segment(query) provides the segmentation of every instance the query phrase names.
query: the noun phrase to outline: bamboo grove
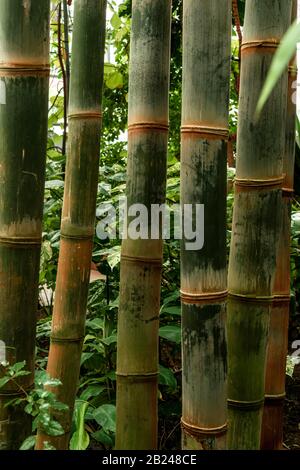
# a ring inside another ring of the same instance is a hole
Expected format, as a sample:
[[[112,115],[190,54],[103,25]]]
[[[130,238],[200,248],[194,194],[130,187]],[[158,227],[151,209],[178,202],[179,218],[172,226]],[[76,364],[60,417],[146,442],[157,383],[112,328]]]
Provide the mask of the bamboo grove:
[[[181,415],[181,448],[187,450],[282,450],[286,367],[290,305],[290,267],[291,211],[294,181],[296,108],[294,85],[297,78],[296,58],[287,67],[261,112],[257,115],[257,104],[275,54],[285,33],[297,17],[297,0],[246,0],[243,28],[238,20],[240,75],[237,80],[239,93],[234,200],[230,247],[228,243],[227,216],[228,153],[233,22],[238,13],[238,2],[227,0],[181,0],[182,36],[178,47],[182,62],[180,152],[180,281],[182,392]],[[0,450],[17,450],[36,426],[35,449],[69,449],[75,415],[81,419],[81,432],[85,437],[84,415],[94,413],[86,398],[77,399],[82,361],[85,345],[91,266],[95,235],[96,210],[98,189],[105,181],[105,172],[98,172],[102,157],[101,140],[104,111],[111,115],[103,96],[106,60],[106,31],[108,2],[104,0],[58,1],[58,20],[64,19],[64,39],[67,58],[63,80],[65,88],[63,150],[67,157],[63,166],[63,204],[61,213],[59,251],[47,368],[49,381],[44,390],[58,401],[50,407],[49,417],[62,432],[49,432],[43,424],[35,425],[25,403],[34,388],[36,328],[43,227],[43,209],[47,147],[50,59],[50,0],[0,0]],[[114,381],[110,392],[116,396],[116,423],[110,424],[116,440],[109,444],[117,450],[154,450],[159,448],[160,315],[162,299],[166,199],[170,133],[170,76],[173,48],[172,0],[131,0],[130,5],[129,81],[127,129],[126,222],[121,235],[120,274],[116,339],[117,349]],[[133,209],[141,206],[152,216],[154,206],[160,210],[157,221],[140,219],[137,225]],[[87,381],[95,390],[100,385],[88,377]],[[72,3],[72,36],[68,31]],[[139,228],[138,236],[132,234],[133,223]],[[202,232],[200,247],[192,242],[200,236]],[[62,35],[59,23],[59,49]],[[83,416],[77,411],[83,403]],[[200,228],[194,220],[204,222]],[[190,224],[192,233],[185,231]]]

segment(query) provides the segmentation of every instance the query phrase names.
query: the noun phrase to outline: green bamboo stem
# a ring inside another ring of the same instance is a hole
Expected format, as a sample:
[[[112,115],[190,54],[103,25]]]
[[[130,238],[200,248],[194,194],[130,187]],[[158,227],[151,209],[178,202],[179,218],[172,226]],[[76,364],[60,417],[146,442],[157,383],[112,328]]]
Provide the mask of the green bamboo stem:
[[[104,62],[105,30],[106,0],[74,0],[74,19],[71,80],[70,87],[68,155],[61,229],[61,238],[50,347],[47,371],[51,377],[59,378],[63,385],[55,390],[59,400],[69,406],[69,411],[57,416],[65,431],[64,436],[56,437],[47,436],[43,430],[39,430],[36,448],[42,449],[46,440],[57,449],[64,449],[68,447],[71,423],[79,376],[82,345],[84,334],[94,230],[99,164],[101,121],[101,108]]]
[[[204,247],[200,250],[187,250],[183,240],[181,256],[182,337],[183,373],[182,377],[183,397],[182,424],[182,445],[184,449],[221,449],[226,447],[227,413],[227,391],[226,387],[227,373],[226,340],[225,326],[226,322],[227,273],[226,252],[226,209],[227,153],[231,40],[231,2],[227,0],[183,0],[183,94],[182,119],[181,186],[181,204],[205,204]]]
[[[50,4],[49,0],[38,0],[27,2],[20,0],[1,0],[0,5],[0,200],[0,340],[4,342],[6,347],[6,360],[11,364],[26,360],[26,369],[32,373],[19,379],[19,385],[10,382],[0,390],[0,450],[10,449],[18,449],[23,440],[32,432],[30,418],[18,407],[5,407],[7,402],[32,388],[34,377],[35,343],[35,330],[38,299],[39,263],[41,242],[47,130],[49,63],[49,22]]]
[[[128,237],[122,244],[120,296],[118,323],[117,389],[117,420],[116,449],[155,449],[157,445],[157,387],[158,365],[158,335],[162,257],[162,240],[133,240]],[[127,191],[128,207],[135,203],[144,204],[151,214],[151,204],[162,204],[165,200],[168,127],[168,109],[170,46],[171,0],[132,0],[132,31],[131,42],[128,129],[129,127],[128,150]]]
[[[296,56],[289,65],[286,128],[285,149],[283,163],[283,171],[285,178],[283,182],[282,213],[280,240],[278,249],[275,282],[273,292],[275,297],[271,312],[270,326],[268,344],[265,392],[265,401],[262,426],[261,449],[276,450],[282,449],[283,439],[283,408],[285,393],[286,359],[288,347],[288,334],[290,303],[290,254],[291,198],[293,194],[295,148],[295,129],[296,107],[295,84],[297,80],[296,61]],[[291,23],[297,18],[297,0],[293,0]]]
[[[282,202],[283,158],[285,143],[285,126],[287,95],[287,72],[274,90],[259,118],[255,117],[256,105],[274,54],[283,35],[290,24],[291,12],[291,1],[283,0],[247,0],[246,5],[240,93],[237,167],[234,210],[229,268],[228,341],[228,357],[229,373],[228,377],[229,419],[228,448],[233,449],[259,449],[260,445],[262,412],[264,399],[266,349],[276,267],[276,259],[280,237],[280,225],[282,217]]]

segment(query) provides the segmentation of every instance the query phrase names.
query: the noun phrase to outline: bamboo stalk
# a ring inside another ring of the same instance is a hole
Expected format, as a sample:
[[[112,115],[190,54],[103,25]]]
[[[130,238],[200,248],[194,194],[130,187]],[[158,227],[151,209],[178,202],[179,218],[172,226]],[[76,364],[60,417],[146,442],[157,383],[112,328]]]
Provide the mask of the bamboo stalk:
[[[276,258],[280,237],[280,224],[282,217],[282,206],[283,156],[285,143],[285,126],[287,95],[287,73],[279,82],[259,118],[254,117],[259,95],[277,47],[290,22],[291,14],[291,1],[283,0],[247,0],[246,5],[242,62],[240,103],[239,110],[238,152],[235,194],[235,199],[229,269],[228,338],[228,355],[229,375],[228,386],[229,422],[228,445],[230,449],[259,449],[260,443],[262,411],[264,399],[266,350],[271,306],[274,300],[273,293],[276,265]]]
[[[160,285],[162,261],[162,238],[157,240],[133,239],[128,238],[123,241],[121,263],[120,303],[118,321],[117,388],[117,422],[116,449],[155,449],[157,445],[157,386],[158,364],[158,333],[160,298]],[[128,207],[136,203],[145,205],[151,214],[151,204],[162,204],[165,200],[168,131],[168,104],[170,51],[171,0],[132,0],[132,25],[129,90],[128,145],[127,193]],[[149,219],[149,234],[151,230],[151,224]]]
[[[261,449],[277,450],[282,449],[283,437],[283,408],[285,393],[286,359],[288,347],[288,334],[290,303],[290,253],[291,199],[293,194],[295,149],[295,130],[296,108],[295,85],[297,81],[296,56],[289,65],[288,82],[286,132],[285,150],[283,164],[283,172],[285,176],[282,195],[282,215],[280,241],[278,250],[275,282],[273,295],[275,296],[271,312],[270,329],[269,334],[267,360],[265,392],[265,400],[262,429]],[[292,16],[291,18],[292,24],[297,17],[297,0],[293,0]]]
[[[182,382],[183,392],[182,431],[182,445],[184,449],[223,449],[226,444],[227,416],[227,396],[226,383],[227,377],[226,332],[227,263],[226,258],[226,198],[227,176],[227,154],[231,41],[231,0],[183,0],[183,94],[182,119],[181,186],[181,202],[183,209],[185,204],[205,204],[204,247],[200,250],[188,250],[183,241],[181,255],[182,344],[183,368]]]
[[[0,196],[0,338],[6,345],[6,359],[11,365],[26,360],[26,369],[32,373],[19,379],[18,384],[10,382],[0,390],[0,449],[18,449],[23,440],[32,432],[30,418],[18,407],[5,407],[6,403],[12,399],[22,395],[33,387],[34,378],[35,342],[35,332],[38,297],[39,265],[42,230],[43,202],[46,152],[49,69],[49,24],[50,4],[49,0],[26,2],[19,0],[1,0],[0,5]]]
[[[101,108],[104,62],[105,30],[106,0],[74,0],[74,19],[72,65],[70,89],[68,154],[61,231],[61,238],[50,347],[47,371],[51,377],[59,378],[63,385],[55,389],[58,399],[69,406],[69,411],[57,416],[65,431],[63,436],[55,437],[47,436],[43,430],[39,430],[36,448],[41,450],[46,440],[59,449],[65,449],[68,445],[71,423],[79,376],[82,345],[85,328],[85,322],[93,242],[98,175],[101,123]]]

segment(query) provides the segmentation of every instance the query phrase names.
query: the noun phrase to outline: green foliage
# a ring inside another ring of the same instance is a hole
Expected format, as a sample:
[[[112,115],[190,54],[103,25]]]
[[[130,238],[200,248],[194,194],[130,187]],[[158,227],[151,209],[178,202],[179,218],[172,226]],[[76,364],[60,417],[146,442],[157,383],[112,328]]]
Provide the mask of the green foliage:
[[[296,51],[297,44],[300,40],[300,24],[297,19],[289,29],[283,38],[281,44],[276,52],[265,83],[258,102],[257,107],[257,115],[259,115],[270,95],[273,89],[287,67],[289,63]]]
[[[89,435],[85,429],[85,417],[88,406],[88,402],[77,402],[75,408],[74,417],[76,425],[76,430],[73,434],[70,441],[70,450],[86,450],[89,444],[90,440]]]

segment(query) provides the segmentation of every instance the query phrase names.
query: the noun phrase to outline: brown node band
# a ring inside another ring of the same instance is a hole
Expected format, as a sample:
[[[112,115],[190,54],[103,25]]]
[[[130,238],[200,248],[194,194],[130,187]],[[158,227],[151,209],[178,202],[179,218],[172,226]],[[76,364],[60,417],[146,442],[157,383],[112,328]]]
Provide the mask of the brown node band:
[[[103,115],[103,113],[99,112],[89,112],[81,111],[83,112],[71,113],[68,116],[69,121],[70,120],[75,119],[102,119]]]
[[[147,264],[156,265],[160,267],[162,266],[162,258],[155,258],[137,257],[125,255],[121,255],[121,261],[123,261],[131,263],[140,263]]]
[[[169,129],[169,124],[166,122],[164,123],[152,121],[147,121],[143,122],[140,122],[132,123],[128,125],[128,131],[129,133],[134,132],[145,130],[157,131],[162,132],[168,133]]]
[[[50,64],[33,64],[11,63],[0,63],[0,76],[4,77],[5,76],[13,76],[17,75],[28,76],[48,76],[50,72]]]
[[[200,304],[205,303],[209,301],[219,301],[226,300],[228,294],[227,290],[216,292],[194,293],[196,294],[190,293],[188,293],[181,290],[180,292],[180,296],[183,303],[194,304]]]
[[[37,245],[35,246],[40,246],[42,242],[42,238],[40,237],[27,237],[29,238],[23,237],[1,237],[0,235],[0,245],[21,246],[31,246]]]
[[[283,197],[284,196],[289,197],[293,197],[294,193],[294,189],[292,188],[283,187],[282,190]]]
[[[231,408],[247,410],[258,410],[263,406],[264,402],[264,397],[263,399],[252,401],[241,401],[229,399],[227,400],[228,404],[228,407]]]
[[[246,41],[242,43],[241,50],[242,52],[247,49],[277,49],[280,43],[277,40],[273,39],[269,39],[264,40]]]
[[[215,139],[228,140],[229,136],[229,128],[214,127],[199,125],[182,125],[181,128],[181,133],[184,134],[196,134],[200,136],[201,137]]]
[[[34,388],[34,384],[31,384],[31,385],[27,387],[23,387],[18,390],[15,391],[13,390],[8,391],[10,390],[4,391],[6,390],[1,389],[0,393],[0,397],[7,398],[24,396],[28,392],[29,392]]]
[[[263,180],[259,179],[251,179],[235,178],[234,182],[236,186],[244,188],[252,189],[273,188],[277,188],[281,189],[285,178],[285,174],[280,177],[276,178],[272,178]]]
[[[298,73],[298,67],[294,65],[289,65],[288,70],[288,72],[292,75],[297,75]]]
[[[265,401],[268,402],[280,402],[284,401],[285,397],[286,397],[286,393],[284,392],[280,394],[273,394],[275,395],[267,394],[265,396]]]
[[[254,296],[250,295],[233,293],[234,292],[229,291],[228,293],[228,297],[234,299],[244,302],[263,303],[272,303],[274,299],[274,296]]]
[[[218,435],[222,435],[226,433],[228,427],[227,423],[223,424],[222,426],[209,428],[205,428],[187,423],[181,417],[181,424],[182,428],[190,434],[196,436],[196,437],[200,436],[213,435],[217,436]]]
[[[133,382],[150,382],[157,381],[158,379],[158,372],[140,373],[122,373],[117,371],[116,374],[117,378],[121,380],[127,380]]]
[[[67,338],[52,336],[50,336],[50,339],[52,343],[79,343],[84,340],[84,336],[82,336],[74,338]]]
[[[60,238],[68,240],[79,241],[90,240],[93,238],[93,234],[92,233],[88,234],[82,234],[74,235],[63,233],[61,231]]]
[[[274,295],[273,298],[273,303],[290,303],[291,298],[289,294],[283,294],[281,295]]]

